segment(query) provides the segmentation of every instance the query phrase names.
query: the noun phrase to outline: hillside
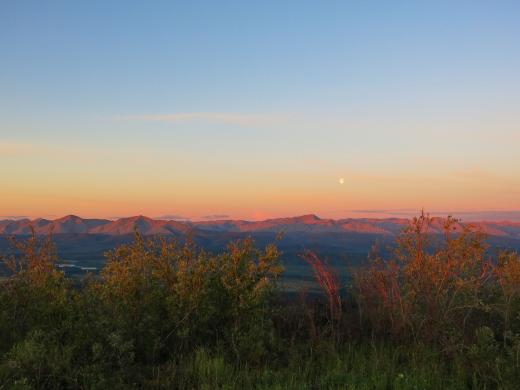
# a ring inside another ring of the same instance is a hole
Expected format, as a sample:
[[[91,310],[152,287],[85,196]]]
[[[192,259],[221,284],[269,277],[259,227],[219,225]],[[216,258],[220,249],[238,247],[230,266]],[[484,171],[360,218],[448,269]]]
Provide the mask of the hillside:
[[[0,234],[7,235],[23,235],[30,234],[32,226],[37,234],[100,234],[117,236],[132,234],[136,229],[144,235],[171,235],[208,232],[231,233],[264,232],[276,233],[280,232],[291,233],[348,233],[371,234],[394,236],[401,232],[409,224],[411,220],[400,218],[374,219],[375,218],[322,219],[315,215],[308,215],[286,218],[271,219],[260,221],[230,220],[202,221],[179,221],[154,219],[143,216],[137,216],[115,220],[101,219],[86,219],[72,215],[53,220],[40,219],[0,220]],[[516,239],[520,238],[520,223],[504,221],[483,221],[470,224],[491,236]],[[444,218],[436,217],[432,220],[431,233],[441,233],[444,226]],[[454,231],[461,231],[461,224],[455,224]]]

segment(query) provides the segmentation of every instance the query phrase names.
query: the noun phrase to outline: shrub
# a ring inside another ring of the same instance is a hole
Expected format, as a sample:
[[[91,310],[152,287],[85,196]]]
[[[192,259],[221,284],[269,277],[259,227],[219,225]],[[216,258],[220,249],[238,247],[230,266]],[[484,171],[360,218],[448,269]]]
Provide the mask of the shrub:
[[[12,237],[11,241],[16,253],[3,259],[11,276],[0,285],[0,350],[4,351],[13,344],[20,341],[31,331],[39,329],[49,332],[60,332],[64,330],[59,326],[70,312],[71,285],[62,272],[58,271],[55,266],[57,259],[55,247],[50,236],[44,240],[39,240],[33,232],[32,236],[25,241],[18,241]]]
[[[520,256],[515,252],[505,252],[500,254],[497,265],[494,270],[498,286],[498,301],[495,306],[503,321],[503,330],[504,334],[509,332],[520,335]]]
[[[200,345],[210,345],[224,347],[238,359],[244,354],[250,357],[263,354],[273,328],[269,316],[269,299],[274,291],[276,280],[282,270],[278,262],[279,254],[274,246],[269,246],[263,251],[256,250],[251,239],[229,244],[228,251],[218,255],[212,255],[197,249],[189,242],[182,246],[164,239],[154,239],[146,240],[137,233],[135,243],[122,246],[107,254],[108,261],[99,282],[91,284],[91,290],[105,312],[105,318],[109,319],[108,328],[117,331],[135,343],[138,361],[156,361],[168,354],[190,351]]]
[[[411,338],[416,341],[431,343],[439,343],[447,349],[453,349],[467,338],[472,339],[476,328],[480,326],[490,309],[489,293],[493,275],[493,265],[486,253],[487,248],[482,234],[468,226],[463,226],[461,230],[454,235],[457,221],[449,217],[444,224],[444,238],[440,246],[434,246],[431,241],[432,237],[429,230],[432,219],[423,214],[413,220],[411,225],[398,240],[398,245],[393,258],[387,261],[377,257],[370,266],[357,272],[355,277],[361,313],[376,333],[384,333],[386,328],[393,337],[402,339]]]

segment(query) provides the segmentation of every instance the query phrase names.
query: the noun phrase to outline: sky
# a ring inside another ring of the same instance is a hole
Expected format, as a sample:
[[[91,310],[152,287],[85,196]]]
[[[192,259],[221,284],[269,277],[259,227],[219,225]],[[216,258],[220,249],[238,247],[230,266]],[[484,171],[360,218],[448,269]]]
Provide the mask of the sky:
[[[200,219],[218,217],[257,219],[313,213],[328,218],[408,214],[417,210],[491,216],[495,213],[520,220],[520,30],[518,1],[251,1],[87,1],[1,1],[0,7],[0,216],[59,217],[69,214],[109,218],[139,215]]]

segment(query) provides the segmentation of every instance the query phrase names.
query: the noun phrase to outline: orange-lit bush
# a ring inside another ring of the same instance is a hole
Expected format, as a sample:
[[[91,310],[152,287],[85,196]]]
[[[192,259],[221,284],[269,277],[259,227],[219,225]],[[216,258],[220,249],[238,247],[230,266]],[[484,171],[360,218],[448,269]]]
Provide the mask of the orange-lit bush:
[[[255,249],[251,239],[230,244],[228,250],[220,255],[212,255],[197,249],[190,243],[180,246],[164,239],[146,240],[137,234],[135,244],[122,246],[107,254],[108,261],[100,281],[90,287],[112,319],[111,325],[127,339],[132,339],[138,351],[144,351],[145,356],[137,356],[138,359],[151,359],[161,353],[188,350],[199,344],[225,345],[237,358],[259,356],[265,352],[271,326],[268,316],[270,295],[274,290],[276,280],[282,270],[278,262],[279,254],[274,246],[269,246],[263,251]]]
[[[9,278],[0,284],[0,332],[2,336],[0,343],[10,344],[23,338],[30,331],[35,329],[56,330],[55,321],[64,317],[69,309],[68,304],[71,298],[70,282],[65,278],[63,272],[56,270],[56,249],[50,236],[43,240],[38,239],[33,231],[32,235],[26,240],[21,241],[11,237],[11,243],[15,253],[2,259],[8,271]]]
[[[357,272],[355,279],[358,291],[361,314],[377,333],[389,332],[392,336],[400,338],[411,338],[417,341],[438,342],[448,348],[459,344],[464,338],[472,335],[479,324],[478,318],[489,311],[488,300],[490,286],[493,275],[493,264],[486,254],[487,247],[482,234],[468,226],[463,227],[454,232],[458,225],[456,220],[449,218],[445,221],[443,239],[438,246],[432,241],[434,237],[430,231],[431,218],[423,214],[413,220],[411,225],[398,240],[398,245],[393,258],[387,262],[378,257],[370,267]]]
[[[495,306],[503,321],[503,326],[504,338],[508,334],[516,334],[520,335],[520,256],[515,252],[507,252],[500,255],[497,265],[494,270],[498,284],[499,291],[498,295],[499,299]]]

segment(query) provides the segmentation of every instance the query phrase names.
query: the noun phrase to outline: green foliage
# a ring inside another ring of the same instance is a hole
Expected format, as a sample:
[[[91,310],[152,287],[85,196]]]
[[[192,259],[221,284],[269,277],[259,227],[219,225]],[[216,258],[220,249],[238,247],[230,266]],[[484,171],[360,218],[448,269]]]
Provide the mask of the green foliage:
[[[358,271],[356,275],[357,298],[360,316],[365,327],[375,336],[405,343],[425,344],[440,350],[448,358],[457,357],[471,374],[471,383],[473,387],[504,388],[514,388],[520,381],[519,348],[520,332],[520,256],[513,252],[501,253],[496,263],[486,255],[485,236],[471,226],[463,227],[454,235],[457,221],[448,217],[444,227],[444,239],[437,247],[430,242],[432,235],[428,232],[433,219],[423,214],[419,218],[415,218],[410,228],[403,233],[393,259],[386,260],[376,257],[371,265]]]
[[[55,268],[56,256],[51,239],[40,241],[34,235],[26,242],[13,241],[17,254],[5,259],[11,272],[0,286],[0,344],[3,357],[0,373],[0,383],[34,386],[39,388],[68,386],[91,387],[123,386],[130,383],[143,383],[154,371],[172,359],[179,361],[203,347],[218,351],[228,359],[258,363],[274,348],[275,339],[272,313],[278,278],[283,270],[279,263],[279,254],[274,244],[258,251],[251,239],[231,243],[224,253],[213,255],[197,249],[191,242],[181,246],[165,239],[145,239],[137,233],[135,242],[107,253],[107,264],[100,277],[89,277],[78,290]]]
[[[166,355],[183,353],[202,345],[223,346],[236,358],[259,359],[267,350],[270,340],[272,326],[269,316],[271,308],[269,302],[276,287],[276,281],[282,270],[278,262],[279,254],[274,246],[267,247],[265,251],[255,250],[252,239],[230,244],[228,252],[218,255],[211,255],[203,251],[198,251],[190,242],[181,247],[162,239],[146,241],[138,234],[135,244],[123,246],[107,254],[108,260],[100,281],[89,284],[88,292],[97,300],[98,309],[104,313],[102,317],[110,320],[104,327],[118,332],[135,343],[137,361],[161,361]]]
[[[361,344],[345,344],[337,351],[332,343],[313,355],[303,353],[293,357],[287,365],[274,364],[267,362],[259,368],[228,361],[220,354],[213,353],[205,349],[197,350],[194,355],[186,359],[179,365],[171,365],[161,374],[163,386],[184,389],[212,389],[216,388],[235,389],[255,388],[262,389],[383,389],[393,388],[398,389],[436,388],[440,389],[465,388],[466,378],[463,371],[459,371],[457,364],[447,365],[441,355],[425,349],[416,347],[398,348],[388,345],[375,346],[368,343]]]

